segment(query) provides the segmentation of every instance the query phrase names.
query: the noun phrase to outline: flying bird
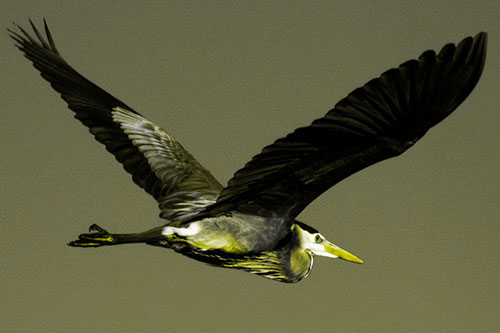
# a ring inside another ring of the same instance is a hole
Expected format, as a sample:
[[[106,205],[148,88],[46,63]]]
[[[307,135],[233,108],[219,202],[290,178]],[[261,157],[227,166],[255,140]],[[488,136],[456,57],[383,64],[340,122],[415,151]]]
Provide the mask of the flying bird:
[[[329,241],[313,227],[296,220],[297,216],[316,198],[338,182],[364,168],[385,159],[399,155],[408,149],[432,127],[452,113],[472,91],[479,79],[485,63],[487,34],[483,31],[456,44],[446,44],[439,53],[429,50],[370,81],[341,100],[324,116],[265,147],[231,178],[225,187],[167,132],[81,75],[66,62],[57,49],[44,19],[44,37],[30,20],[35,37],[19,26],[17,31],[8,30],[16,45],[67,103],[76,118],[89,128],[90,133],[111,152],[136,183],[158,202],[164,225],[139,233],[127,234],[111,233],[95,224],[68,245],[75,247],[97,247],[139,242],[172,249],[191,258],[216,266],[243,270],[282,282],[296,282],[308,276],[312,268],[314,255],[341,259],[362,264],[361,259]]]

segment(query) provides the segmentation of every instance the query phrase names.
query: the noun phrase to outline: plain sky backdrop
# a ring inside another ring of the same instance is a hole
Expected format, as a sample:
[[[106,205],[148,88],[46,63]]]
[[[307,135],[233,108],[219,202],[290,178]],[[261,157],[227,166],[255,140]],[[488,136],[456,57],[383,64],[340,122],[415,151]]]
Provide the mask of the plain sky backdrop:
[[[3,0],[0,5],[0,86],[1,116],[0,211],[1,217],[0,326],[4,332],[137,332],[141,331],[208,332],[493,332],[500,328],[500,205],[500,22],[500,1],[37,1]],[[279,283],[239,271],[214,268],[182,256],[170,250],[139,245],[92,249],[74,249],[65,245],[95,222],[112,232],[138,232],[161,224],[155,201],[135,185],[110,154],[88,134],[59,97],[13,45],[5,30],[14,21],[27,29],[30,16],[39,27],[46,17],[60,52],[76,70],[171,133],[223,183],[265,145],[325,114],[338,100],[380,73],[420,54],[482,31],[490,32],[486,67],[477,87],[459,109],[402,156],[379,163],[343,181],[310,205],[298,218],[320,230],[328,239],[362,257],[364,265],[317,257],[311,276],[296,285]]]

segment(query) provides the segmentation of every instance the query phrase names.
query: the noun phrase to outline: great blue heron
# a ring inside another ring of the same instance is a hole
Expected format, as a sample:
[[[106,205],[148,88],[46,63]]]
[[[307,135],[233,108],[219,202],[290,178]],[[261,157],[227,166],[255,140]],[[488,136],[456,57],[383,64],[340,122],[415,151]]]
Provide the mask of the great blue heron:
[[[361,263],[360,259],[328,241],[315,229],[294,219],[307,205],[337,182],[374,163],[403,153],[431,128],[453,112],[471,92],[480,78],[485,62],[487,34],[483,32],[463,40],[457,45],[447,43],[438,54],[431,50],[425,52],[416,60],[410,60],[372,80],[352,92],[324,116],[267,146],[232,177],[225,188],[169,134],[153,123],[79,74],[61,57],[44,20],[45,39],[30,20],[36,39],[18,26],[20,33],[9,31],[17,46],[68,104],[75,115],[122,165],[135,182],[158,201],[164,225],[145,232],[133,234],[114,234],[96,225],[68,245],[78,247],[95,247],[128,243],[142,243],[169,248],[195,259],[217,266],[241,269],[283,282],[297,282],[309,274],[313,264],[313,254]]]

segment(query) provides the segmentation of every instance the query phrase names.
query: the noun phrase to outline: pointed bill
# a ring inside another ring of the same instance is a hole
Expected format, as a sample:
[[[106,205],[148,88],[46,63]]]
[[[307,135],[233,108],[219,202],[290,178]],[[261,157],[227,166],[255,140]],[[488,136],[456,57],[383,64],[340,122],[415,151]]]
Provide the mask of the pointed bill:
[[[340,258],[344,260],[349,261],[355,263],[364,263],[361,259],[345,250],[329,242],[325,241],[323,245],[326,253],[332,256]]]

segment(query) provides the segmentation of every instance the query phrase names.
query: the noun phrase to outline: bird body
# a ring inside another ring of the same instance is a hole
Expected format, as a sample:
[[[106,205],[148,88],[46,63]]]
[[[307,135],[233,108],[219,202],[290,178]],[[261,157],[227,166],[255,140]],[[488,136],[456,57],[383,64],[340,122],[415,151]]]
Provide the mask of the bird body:
[[[297,282],[309,275],[315,255],[362,263],[361,259],[330,242],[314,228],[296,220],[300,212],[312,201],[336,183],[356,172],[382,160],[401,154],[414,144],[432,127],[452,113],[474,88],[483,70],[486,52],[486,32],[466,38],[457,45],[447,43],[437,55],[434,51],[426,51],[417,59],[408,61],[353,91],[324,116],[267,146],[232,177],[226,186],[221,185],[208,171],[167,132],[82,76],[64,60],[57,49],[45,21],[45,39],[30,20],[36,39],[19,26],[20,32],[9,31],[17,46],[68,104],[75,115],[123,166],[135,183],[156,199],[165,225],[143,232],[130,234],[110,233],[95,224],[68,245],[76,247],[95,247],[133,243],[140,243],[169,248],[194,259],[216,266],[245,270],[280,282]]]
[[[205,250],[218,249],[231,253],[259,252],[273,249],[277,244],[278,240],[284,237],[291,227],[277,218],[273,219],[257,216],[232,212],[231,214],[205,218],[188,224],[187,227],[179,228],[166,226],[161,233],[166,236],[173,234],[181,236],[186,236],[190,244]]]

